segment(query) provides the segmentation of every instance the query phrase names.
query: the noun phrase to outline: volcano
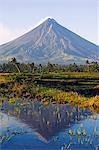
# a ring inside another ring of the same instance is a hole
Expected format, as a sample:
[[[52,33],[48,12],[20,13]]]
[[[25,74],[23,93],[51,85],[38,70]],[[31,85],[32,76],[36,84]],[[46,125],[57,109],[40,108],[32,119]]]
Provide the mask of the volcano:
[[[91,61],[95,61],[99,62],[99,46],[96,45],[83,38],[64,27],[57,23],[54,19],[50,18],[49,18],[46,20],[41,24],[29,32],[18,38],[14,40],[9,42],[2,45],[0,45],[0,62],[4,62],[9,61],[12,57],[16,57],[17,61],[21,62],[28,63],[32,62],[45,64],[49,62],[57,64],[62,64],[79,63],[83,63],[87,60]]]

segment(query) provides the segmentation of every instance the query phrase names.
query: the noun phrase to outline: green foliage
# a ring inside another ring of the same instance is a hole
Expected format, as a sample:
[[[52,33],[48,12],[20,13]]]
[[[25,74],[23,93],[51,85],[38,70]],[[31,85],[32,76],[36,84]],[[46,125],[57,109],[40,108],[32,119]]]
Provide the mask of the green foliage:
[[[48,63],[47,65],[37,64],[34,63],[34,62],[26,64],[25,63],[21,63],[17,62],[18,61],[14,58],[13,57],[12,61],[9,62],[5,64],[5,63],[0,65],[0,72],[5,73],[31,73],[33,74],[38,73],[42,73],[55,72],[59,72],[57,73],[62,72],[99,72],[99,63],[97,62],[90,62],[87,60],[85,64],[81,65],[78,65],[74,63],[75,64],[63,65],[53,64],[49,62]]]
[[[10,103],[14,103],[13,104],[17,101],[18,97],[20,99],[34,100],[36,98],[40,100],[46,104],[46,105],[50,102],[66,103],[70,103],[74,105],[78,105],[82,107],[90,107],[94,106],[98,111],[99,105],[99,73],[95,72],[96,73],[82,72],[83,73],[79,72],[50,72],[46,74],[43,74],[40,79],[38,75],[34,75],[30,73],[19,73],[21,74],[15,73],[1,73],[0,76],[0,99],[1,103],[3,102],[4,98],[10,101]],[[91,95],[94,93],[95,95]],[[51,86],[54,85],[55,83],[55,86]],[[41,83],[45,82],[44,83],[44,84]],[[48,86],[47,84],[48,82]]]

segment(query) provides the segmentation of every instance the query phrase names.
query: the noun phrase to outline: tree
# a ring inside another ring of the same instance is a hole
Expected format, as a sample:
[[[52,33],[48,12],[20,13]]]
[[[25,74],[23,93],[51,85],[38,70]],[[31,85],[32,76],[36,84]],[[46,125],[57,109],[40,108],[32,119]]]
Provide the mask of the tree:
[[[90,64],[89,60],[86,60],[86,64],[87,66],[86,65],[87,68],[88,73],[90,70]]]
[[[86,59],[86,64],[90,64],[88,59],[87,61]]]
[[[31,69],[31,73],[33,73],[34,75],[35,66],[34,62],[30,64]]]
[[[48,61],[47,67],[49,72],[53,71],[53,64],[52,64],[49,62]]]
[[[11,63],[15,66],[18,72],[18,73],[22,73],[21,72],[16,59],[17,58],[13,57],[10,62]]]
[[[42,71],[42,64],[39,64],[39,70],[41,74]]]

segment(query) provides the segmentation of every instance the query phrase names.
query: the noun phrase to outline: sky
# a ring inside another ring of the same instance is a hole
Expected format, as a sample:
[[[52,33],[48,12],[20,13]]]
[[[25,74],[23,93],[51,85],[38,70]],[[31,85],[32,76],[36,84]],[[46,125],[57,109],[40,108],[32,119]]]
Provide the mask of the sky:
[[[65,27],[79,35],[92,42],[96,44],[99,44],[99,27],[98,29],[99,23],[99,0],[0,0],[0,45],[7,42],[12,40],[20,36],[34,28],[37,25],[44,19],[48,17],[54,18],[56,21]]]

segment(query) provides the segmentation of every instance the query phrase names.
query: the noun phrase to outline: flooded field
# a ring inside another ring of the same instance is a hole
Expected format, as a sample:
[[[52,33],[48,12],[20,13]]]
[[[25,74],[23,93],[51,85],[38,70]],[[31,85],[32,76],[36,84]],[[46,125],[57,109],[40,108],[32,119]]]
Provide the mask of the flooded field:
[[[19,101],[18,100],[16,104],[9,104],[11,103],[5,101],[2,105],[1,107],[0,120],[0,140],[1,150],[78,150],[98,150],[99,148],[99,114],[92,113],[90,110],[82,109],[81,109],[77,107],[72,107],[71,105],[67,104],[50,104],[46,106],[42,103],[37,101],[31,102],[24,102]]]

